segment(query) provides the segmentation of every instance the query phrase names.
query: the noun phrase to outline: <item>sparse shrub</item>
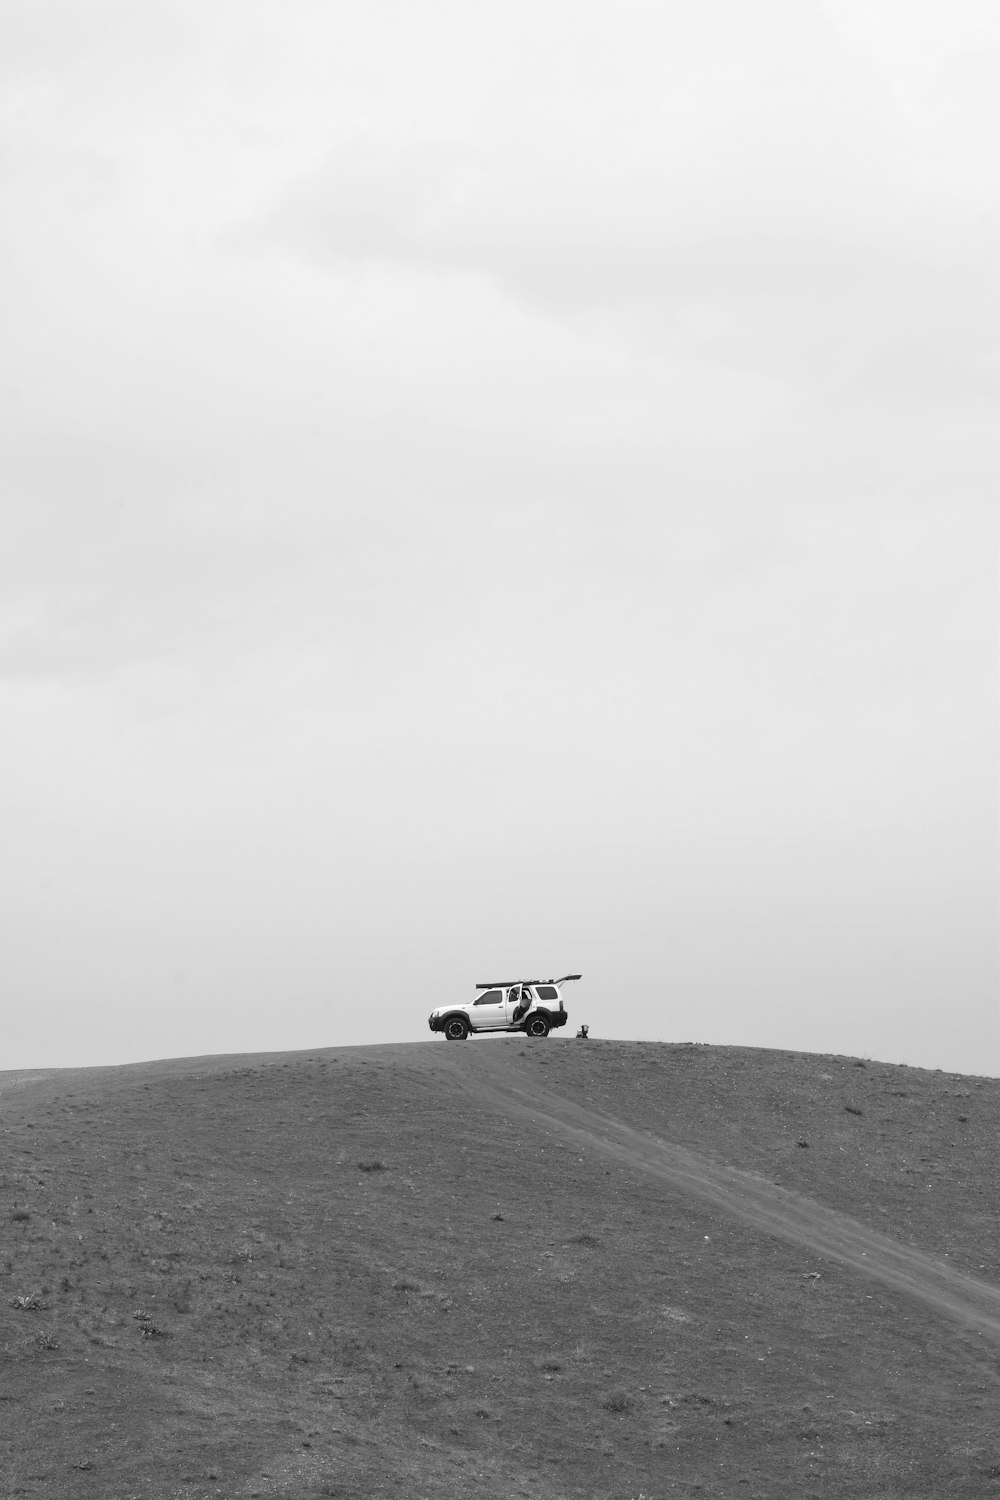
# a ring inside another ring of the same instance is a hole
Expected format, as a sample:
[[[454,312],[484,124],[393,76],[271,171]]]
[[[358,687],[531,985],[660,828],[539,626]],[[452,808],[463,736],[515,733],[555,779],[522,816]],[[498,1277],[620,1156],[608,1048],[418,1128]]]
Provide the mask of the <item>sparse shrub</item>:
[[[594,1236],[585,1232],[572,1238],[568,1243],[578,1245],[584,1248],[593,1249],[599,1247],[600,1241]]]
[[[24,1222],[30,1219],[31,1215],[29,1211],[24,1209],[15,1209],[10,1216],[12,1222]]]
[[[633,1407],[634,1403],[631,1397],[625,1391],[619,1390],[609,1394],[601,1403],[602,1407],[610,1413],[620,1415],[629,1412]]]
[[[135,1308],[132,1313],[132,1318],[138,1322],[140,1335],[145,1339],[167,1338],[166,1332],[153,1323],[151,1314],[143,1308]]]
[[[844,1107],[846,1112],[856,1116],[863,1116],[863,1110],[857,1107],[850,1105],[845,1105]]]
[[[386,1164],[380,1160],[374,1160],[369,1162],[358,1162],[357,1165],[359,1171],[366,1173],[380,1172],[386,1170]]]

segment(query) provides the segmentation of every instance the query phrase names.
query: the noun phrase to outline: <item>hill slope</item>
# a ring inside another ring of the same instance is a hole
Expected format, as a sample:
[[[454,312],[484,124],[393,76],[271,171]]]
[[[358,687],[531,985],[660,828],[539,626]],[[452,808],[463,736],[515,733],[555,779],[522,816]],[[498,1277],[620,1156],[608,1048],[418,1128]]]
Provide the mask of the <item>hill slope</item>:
[[[3,1276],[0,1465],[11,1495],[56,1497],[439,1496],[611,1497],[1000,1495],[1000,1246],[997,1235],[999,1083],[841,1059],[736,1049],[506,1038],[455,1046],[433,1043],[0,1076],[0,1272]]]

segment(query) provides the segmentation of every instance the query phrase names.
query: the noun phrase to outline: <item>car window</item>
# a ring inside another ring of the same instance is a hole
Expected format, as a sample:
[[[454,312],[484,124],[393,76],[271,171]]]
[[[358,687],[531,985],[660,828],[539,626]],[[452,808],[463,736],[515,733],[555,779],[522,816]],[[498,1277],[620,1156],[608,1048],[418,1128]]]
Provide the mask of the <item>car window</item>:
[[[498,1004],[501,1000],[501,992],[498,990],[491,990],[476,998],[474,1004],[477,1006],[487,1004]]]
[[[556,987],[552,986],[538,986],[536,992],[539,999],[550,1001],[558,998],[558,991]]]

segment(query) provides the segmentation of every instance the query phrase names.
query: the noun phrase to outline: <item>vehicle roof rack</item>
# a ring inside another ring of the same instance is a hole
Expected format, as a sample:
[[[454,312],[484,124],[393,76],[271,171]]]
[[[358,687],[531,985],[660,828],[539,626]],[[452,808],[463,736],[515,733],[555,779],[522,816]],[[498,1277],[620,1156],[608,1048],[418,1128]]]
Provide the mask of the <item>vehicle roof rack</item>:
[[[483,982],[476,983],[475,988],[481,990],[496,988],[506,988],[518,985],[524,985],[535,986],[540,984],[557,985],[573,980],[578,980],[582,978],[582,974],[570,974],[557,979],[518,979],[505,981]]]

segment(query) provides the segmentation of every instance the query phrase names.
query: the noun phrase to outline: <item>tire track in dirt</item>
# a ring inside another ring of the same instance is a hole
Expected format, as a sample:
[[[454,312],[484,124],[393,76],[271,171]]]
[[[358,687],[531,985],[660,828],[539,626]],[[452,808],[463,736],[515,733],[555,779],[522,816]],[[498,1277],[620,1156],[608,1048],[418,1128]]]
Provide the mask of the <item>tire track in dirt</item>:
[[[517,1123],[529,1118],[555,1130],[581,1148],[665,1182],[758,1229],[847,1266],[896,1291],[900,1291],[1000,1345],[1000,1288],[961,1272],[944,1261],[873,1230],[847,1215],[778,1185],[761,1176],[725,1165],[626,1124],[623,1120],[579,1104],[520,1076],[513,1081],[506,1048],[491,1043],[460,1049],[432,1043],[399,1043],[325,1051],[319,1054],[355,1057],[456,1082],[482,1104],[491,1104]],[[0,1094],[17,1115],[35,1111],[55,1088],[71,1084],[98,1086],[108,1097],[152,1074],[191,1076],[226,1072],[236,1065],[260,1067],[318,1055],[283,1053],[176,1059],[149,1064],[89,1069],[21,1070],[0,1073]]]
[[[857,1270],[892,1290],[903,1292],[1000,1345],[1000,1288],[957,1270],[944,1261],[873,1230],[848,1216],[754,1174],[713,1161],[663,1139],[634,1129],[623,1121],[539,1087],[526,1087],[503,1076],[501,1056],[487,1056],[485,1048],[474,1058],[435,1057],[483,1103],[490,1103],[521,1121],[528,1117],[556,1130],[579,1147],[659,1179],[756,1228]]]

